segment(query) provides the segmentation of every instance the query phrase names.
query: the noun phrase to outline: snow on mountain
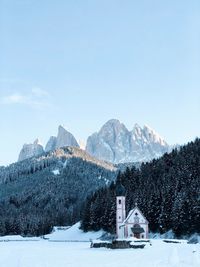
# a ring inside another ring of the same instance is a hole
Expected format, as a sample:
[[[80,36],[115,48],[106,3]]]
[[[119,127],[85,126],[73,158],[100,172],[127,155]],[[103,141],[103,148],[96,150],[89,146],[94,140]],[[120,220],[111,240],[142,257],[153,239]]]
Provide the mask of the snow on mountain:
[[[55,175],[59,175],[60,174],[60,170],[58,169],[56,169],[51,172]]]
[[[34,156],[38,156],[44,153],[44,150],[42,145],[40,144],[39,139],[36,139],[33,144],[24,144],[22,150],[20,152],[19,156],[18,161],[21,161]]]
[[[142,128],[136,123],[132,131],[130,131],[118,120],[113,119],[104,124],[98,133],[95,133],[88,138],[86,147],[86,151],[92,155],[100,159],[115,163],[131,162],[148,161],[154,158],[157,158],[161,156],[166,152],[169,152],[170,148],[168,144],[155,131],[146,125]]]

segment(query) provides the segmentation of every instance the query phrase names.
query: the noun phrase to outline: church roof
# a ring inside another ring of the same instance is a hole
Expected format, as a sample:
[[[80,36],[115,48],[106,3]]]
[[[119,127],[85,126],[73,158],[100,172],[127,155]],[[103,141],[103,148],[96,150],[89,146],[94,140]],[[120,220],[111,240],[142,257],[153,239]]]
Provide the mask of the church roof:
[[[124,186],[120,183],[120,182],[116,184],[116,196],[125,196],[126,191]]]
[[[140,234],[145,232],[143,228],[138,225],[139,226],[135,226],[131,228],[132,232],[135,234]]]
[[[127,217],[126,218],[123,223],[126,224],[129,219],[136,210],[138,210],[141,214],[145,220],[147,224],[148,223],[150,223],[148,221],[141,211],[138,207],[137,204],[134,209],[133,209],[129,212]]]

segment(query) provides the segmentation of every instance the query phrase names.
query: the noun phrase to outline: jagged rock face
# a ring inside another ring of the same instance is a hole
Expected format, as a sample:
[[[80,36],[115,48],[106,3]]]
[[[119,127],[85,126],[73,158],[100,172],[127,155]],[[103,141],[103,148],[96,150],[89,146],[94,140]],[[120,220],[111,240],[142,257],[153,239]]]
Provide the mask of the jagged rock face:
[[[40,144],[38,139],[36,139],[33,144],[24,144],[22,150],[20,152],[18,160],[19,161],[26,160],[24,159],[30,158],[34,156],[38,156],[44,153],[44,150],[42,145]]]
[[[51,136],[45,147],[45,151],[48,152],[56,149],[56,145],[57,139],[55,136]]]
[[[142,128],[136,123],[132,131],[130,131],[118,120],[113,119],[104,124],[98,133],[95,133],[88,138],[86,147],[86,151],[91,155],[101,160],[108,161],[114,163],[120,163],[135,162],[148,161],[154,158],[157,158],[161,156],[166,152],[170,152],[170,148],[166,142],[153,130],[149,127],[145,126]],[[55,149],[67,146],[76,147],[80,147],[74,136],[63,127],[59,125],[57,137],[51,136],[49,140],[46,145],[45,150],[47,152],[55,150]],[[19,161],[29,158],[33,156],[37,156],[43,153],[44,151],[43,147],[39,143],[37,139],[33,144],[25,144],[22,149],[19,156]]]
[[[136,123],[131,133],[131,140],[130,155],[130,159],[132,159],[132,161],[137,161],[135,160],[142,161],[149,161],[155,158],[161,157],[163,154],[170,151],[170,147],[169,146],[164,140],[164,139],[159,136],[154,130],[147,126],[146,125],[142,128],[137,124]]]
[[[99,132],[100,133],[95,133],[87,139],[86,151],[92,155],[100,159],[115,163],[120,162],[123,157],[125,161],[125,159],[128,153],[127,148],[129,148],[130,144],[130,138],[129,133],[125,126],[117,120],[110,120],[103,126]]]
[[[59,126],[58,130],[58,134],[57,137],[53,136],[51,136],[45,147],[45,152],[42,145],[40,145],[38,139],[33,143],[35,144],[25,144],[22,149],[19,155],[18,161],[23,161],[21,160],[27,159],[31,157],[41,155],[42,153],[52,151],[58,148],[64,147],[66,146],[79,147],[79,146],[76,140],[73,135],[64,128],[65,127]]]
[[[58,129],[58,133],[57,137],[53,136],[52,135],[46,145],[45,150],[47,152],[54,150],[58,148],[64,147],[66,146],[79,147],[79,145],[74,136],[69,132],[62,126],[59,126]]]
[[[58,133],[56,143],[56,148],[58,148],[66,146],[79,147],[79,146],[76,140],[73,135],[64,128],[65,127],[59,126],[58,131]]]
[[[148,161],[154,158],[157,158],[169,151],[169,146],[155,131],[145,125],[143,128],[136,124],[132,131],[128,131],[128,129],[121,123],[117,120],[110,120],[104,125],[98,133],[95,133],[88,138],[86,147],[86,151],[97,158],[115,163],[132,162],[144,161]]]

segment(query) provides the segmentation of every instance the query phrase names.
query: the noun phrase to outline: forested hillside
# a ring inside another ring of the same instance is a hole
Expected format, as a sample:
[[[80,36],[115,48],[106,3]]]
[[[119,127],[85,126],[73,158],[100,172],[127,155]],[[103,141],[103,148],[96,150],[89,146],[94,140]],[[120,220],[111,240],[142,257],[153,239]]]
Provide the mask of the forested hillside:
[[[116,178],[116,169],[113,165],[97,160],[78,148],[66,147],[45,154],[39,157],[35,157],[16,163],[12,164],[8,167],[0,167],[0,235],[12,234],[39,235],[48,233],[54,225],[70,225],[80,220],[82,206],[88,194],[108,184]]]
[[[125,172],[118,175],[117,182],[119,179],[126,189],[126,210],[127,212],[134,207],[136,201],[150,224],[150,230],[154,232],[158,232],[162,233],[172,229],[177,236],[196,232],[200,233],[200,138],[178,149],[173,150],[170,154],[166,154],[158,160],[154,160],[150,163],[142,164],[140,169],[132,168],[127,168]],[[116,196],[115,191],[116,184],[113,182],[110,186],[97,191],[88,198],[84,210],[82,220],[82,227],[85,231],[90,230],[98,230],[102,228],[112,233],[115,233],[115,214],[116,207],[115,200]]]

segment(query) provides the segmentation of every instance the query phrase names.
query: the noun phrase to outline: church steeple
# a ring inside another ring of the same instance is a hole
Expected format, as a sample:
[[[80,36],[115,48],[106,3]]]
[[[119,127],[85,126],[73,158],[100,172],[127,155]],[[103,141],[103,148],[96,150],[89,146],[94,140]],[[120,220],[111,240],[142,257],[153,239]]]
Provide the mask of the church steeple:
[[[116,184],[116,196],[125,196],[126,191],[125,188],[121,183],[121,181],[118,181]]]
[[[125,229],[123,224],[126,217],[125,202],[125,195],[126,191],[124,187],[121,183],[121,181],[118,181],[116,185],[116,220],[116,230],[117,238],[124,238],[125,236]]]

